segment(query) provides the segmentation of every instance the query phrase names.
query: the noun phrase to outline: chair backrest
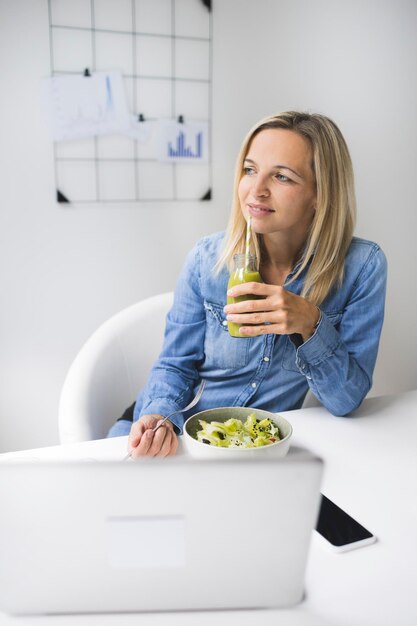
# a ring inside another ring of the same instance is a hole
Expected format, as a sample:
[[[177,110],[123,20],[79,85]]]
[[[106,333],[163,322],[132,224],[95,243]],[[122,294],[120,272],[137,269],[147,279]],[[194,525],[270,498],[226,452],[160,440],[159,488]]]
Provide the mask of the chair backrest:
[[[133,401],[146,382],[150,370],[162,347],[166,315],[172,304],[173,296],[171,292],[158,295],[139,302],[123,310],[102,324],[86,342],[76,357],[69,370],[62,389],[59,408],[59,435],[61,443],[70,443],[104,438],[110,427]]]

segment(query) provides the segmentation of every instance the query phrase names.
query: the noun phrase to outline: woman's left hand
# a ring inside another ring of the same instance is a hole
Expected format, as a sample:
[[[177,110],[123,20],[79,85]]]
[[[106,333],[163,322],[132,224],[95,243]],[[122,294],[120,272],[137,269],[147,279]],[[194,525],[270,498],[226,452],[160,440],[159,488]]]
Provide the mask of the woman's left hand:
[[[258,296],[263,299],[246,300],[235,304],[228,304],[224,308],[228,321],[241,324],[240,330],[241,336],[256,336],[264,334],[277,334],[284,335],[296,333],[301,334],[304,342],[312,336],[316,325],[320,318],[320,309],[304,298],[287,291],[284,287],[262,283],[250,282],[234,286],[228,292],[228,296],[236,298],[250,294]]]

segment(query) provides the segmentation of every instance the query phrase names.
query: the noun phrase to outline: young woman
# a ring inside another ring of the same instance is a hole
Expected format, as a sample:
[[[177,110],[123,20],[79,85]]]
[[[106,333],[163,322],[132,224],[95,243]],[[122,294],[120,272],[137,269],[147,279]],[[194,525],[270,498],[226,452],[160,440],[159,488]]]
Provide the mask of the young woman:
[[[335,124],[325,116],[295,112],[285,112],[260,121],[249,133],[243,143],[237,162],[233,204],[227,232],[213,235],[199,241],[188,257],[176,288],[173,306],[167,317],[166,335],[163,350],[135,404],[132,424],[123,417],[110,429],[109,436],[129,434],[129,450],[133,456],[174,454],[184,421],[191,413],[175,416],[154,434],[151,430],[163,416],[183,407],[192,399],[202,377],[207,381],[203,396],[193,412],[220,406],[250,406],[276,412],[300,408],[309,389],[333,415],[344,416],[356,409],[370,390],[383,320],[386,283],[386,259],[378,244],[354,237],[355,203],[352,164],[344,138]],[[251,215],[253,252],[257,255],[263,283],[253,282],[233,287],[232,297],[250,294],[262,297],[227,305],[227,285],[233,256],[245,250],[246,226]],[[241,324],[239,338],[229,336],[227,321]]]

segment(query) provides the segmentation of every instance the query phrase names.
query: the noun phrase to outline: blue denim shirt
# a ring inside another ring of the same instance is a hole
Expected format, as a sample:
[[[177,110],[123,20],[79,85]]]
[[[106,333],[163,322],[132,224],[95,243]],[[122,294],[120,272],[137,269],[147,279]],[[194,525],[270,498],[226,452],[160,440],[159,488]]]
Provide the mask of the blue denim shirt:
[[[224,234],[220,233],[201,239],[189,254],[175,290],[174,303],[168,314],[163,349],[151,372],[147,385],[138,396],[134,413],[134,421],[144,414],[168,414],[188,404],[202,377],[206,380],[205,390],[197,406],[187,413],[171,418],[180,433],[184,422],[189,415],[205,409],[223,406],[249,406],[277,412],[300,408],[309,388],[324,406],[335,415],[346,415],[358,407],[371,387],[384,313],[387,265],[385,255],[376,243],[357,238],[353,239],[346,257],[343,285],[333,289],[320,307],[322,313],[320,322],[313,336],[303,343],[300,335],[282,335],[268,334],[257,337],[234,338],[229,335],[224,310],[229,275],[226,268],[215,276],[213,269],[223,242]],[[303,283],[303,275],[284,287],[299,295]],[[126,434],[131,427],[127,422]],[[295,267],[286,282],[295,272]]]

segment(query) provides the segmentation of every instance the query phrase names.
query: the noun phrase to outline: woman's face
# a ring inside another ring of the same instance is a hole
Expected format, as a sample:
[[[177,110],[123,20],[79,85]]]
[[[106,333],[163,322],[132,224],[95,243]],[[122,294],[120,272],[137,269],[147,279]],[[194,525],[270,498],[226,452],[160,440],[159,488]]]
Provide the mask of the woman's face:
[[[316,198],[316,187],[312,167],[312,152],[308,141],[294,131],[285,129],[265,129],[255,136],[251,143],[243,165],[243,175],[239,183],[238,192],[241,208],[245,219],[252,215],[252,227],[255,232],[266,235],[277,231],[290,236],[302,237],[306,235],[314,214]]]

